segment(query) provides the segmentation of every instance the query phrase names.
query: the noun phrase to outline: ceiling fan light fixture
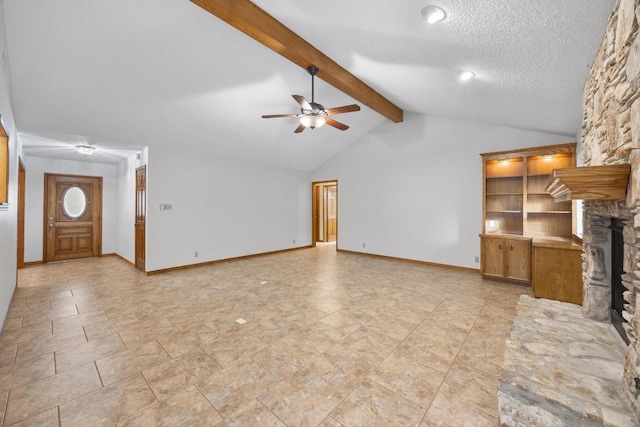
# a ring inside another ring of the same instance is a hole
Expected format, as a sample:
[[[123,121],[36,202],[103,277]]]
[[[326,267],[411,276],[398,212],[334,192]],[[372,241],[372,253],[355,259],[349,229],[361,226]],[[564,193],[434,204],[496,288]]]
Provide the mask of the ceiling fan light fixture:
[[[472,79],[475,77],[475,73],[472,72],[467,70],[462,70],[458,72],[458,76],[461,81],[467,81]]]
[[[447,15],[445,11],[441,8],[437,6],[428,6],[424,7],[421,11],[422,17],[428,22],[426,23],[432,24],[443,21]]]
[[[300,123],[306,127],[313,129],[318,128],[324,125],[326,121],[325,117],[321,115],[303,115],[300,119]]]
[[[90,155],[94,154],[95,148],[96,147],[85,145],[79,145],[75,146],[75,148],[78,153],[84,155]]]

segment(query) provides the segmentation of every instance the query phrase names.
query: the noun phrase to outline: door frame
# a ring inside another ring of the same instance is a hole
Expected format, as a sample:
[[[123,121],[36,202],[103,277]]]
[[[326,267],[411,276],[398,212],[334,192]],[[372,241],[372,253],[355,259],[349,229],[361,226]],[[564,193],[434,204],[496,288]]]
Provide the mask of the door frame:
[[[44,173],[44,193],[43,216],[43,264],[54,260],[48,260],[48,217],[47,217],[49,201],[49,190],[48,185],[49,177],[56,176],[75,178],[87,178],[99,180],[99,198],[100,208],[98,212],[97,217],[92,220],[98,223],[97,224],[94,242],[94,257],[102,257],[102,234],[103,198],[103,177],[101,176],[78,175],[72,174]],[[69,258],[73,260],[77,258]]]
[[[332,180],[316,181],[311,182],[312,188],[312,203],[311,216],[312,214],[311,246],[316,248],[316,244],[319,240],[317,239],[319,228],[319,207],[317,202],[319,185],[335,185],[336,189],[336,241],[335,239],[336,246],[336,250],[340,247],[338,246],[339,230],[339,187],[337,178]]]

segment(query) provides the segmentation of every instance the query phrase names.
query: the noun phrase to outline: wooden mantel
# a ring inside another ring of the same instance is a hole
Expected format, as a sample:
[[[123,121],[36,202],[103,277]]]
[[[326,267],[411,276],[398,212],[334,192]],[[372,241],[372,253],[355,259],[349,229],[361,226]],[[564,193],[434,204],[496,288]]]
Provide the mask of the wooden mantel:
[[[555,202],[574,200],[621,200],[625,198],[630,171],[630,164],[593,166],[558,169],[553,170],[547,182],[546,191],[554,198]]]

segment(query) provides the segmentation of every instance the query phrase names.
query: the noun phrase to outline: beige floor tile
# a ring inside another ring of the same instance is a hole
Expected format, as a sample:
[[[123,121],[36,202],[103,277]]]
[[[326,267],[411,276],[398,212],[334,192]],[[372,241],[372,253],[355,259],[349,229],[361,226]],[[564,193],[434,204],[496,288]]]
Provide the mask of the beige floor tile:
[[[369,380],[365,380],[331,413],[332,417],[345,426],[413,426],[418,424],[426,411],[418,405],[405,399],[385,388]]]
[[[394,353],[378,366],[369,374],[368,379],[376,383],[417,404],[426,409],[431,402],[443,381],[445,374],[437,370],[427,367],[425,367]]]
[[[246,427],[250,426],[271,427],[286,427],[286,425],[280,420],[260,402],[255,400],[241,410],[227,419],[217,427]]]
[[[469,338],[463,345],[455,360],[454,365],[465,367],[473,367],[482,372],[496,376],[500,375],[505,347],[505,342],[500,340],[493,339],[489,336],[485,336],[486,339],[476,338]]]
[[[107,337],[66,348],[55,353],[56,361],[56,371],[61,372],[105,357],[125,350],[124,345],[118,335],[112,335]]]
[[[4,421],[6,409],[8,398],[9,393],[7,390],[6,392],[0,393],[0,425],[4,425]]]
[[[226,418],[248,404],[276,383],[278,379],[251,359],[239,361],[199,382],[198,387],[203,394],[214,406],[222,416]]]
[[[66,330],[82,327],[103,321],[108,320],[108,317],[101,311],[94,312],[79,314],[74,316],[70,316],[53,320],[53,333],[59,333]]]
[[[101,387],[101,383],[94,363],[89,363],[82,366],[54,375],[45,378],[11,390],[8,402],[5,423],[8,425],[28,418],[67,402]]]
[[[84,331],[89,342],[101,338],[118,333],[121,330],[125,329],[129,326],[139,322],[139,320],[132,314],[126,314],[128,315],[118,316],[113,318],[111,317],[107,320],[84,326]]]
[[[450,370],[445,379],[440,390],[445,394],[456,396],[457,399],[482,411],[490,415],[497,416],[497,390],[499,382],[499,377],[479,371],[471,367],[456,366]]]
[[[78,426],[105,425],[112,425],[128,419],[157,402],[154,394],[141,374],[137,374],[133,376],[90,393],[69,402],[60,405],[60,415],[61,425]]]
[[[316,427],[344,427],[343,425],[330,416],[328,416]]]
[[[49,353],[42,356],[32,359],[5,366],[0,369],[0,392],[6,391],[20,387],[46,377],[51,376],[55,373],[55,369],[53,353]]]
[[[56,407],[48,410],[39,414],[35,415],[15,424],[12,424],[11,427],[31,427],[35,426],[40,427],[59,427],[59,419],[58,408]]]
[[[88,363],[97,377],[99,367],[105,387],[71,401],[62,403],[64,420],[81,425],[124,422],[160,422],[175,403],[197,424],[199,417],[175,397],[195,386],[220,412],[228,425],[281,425],[286,423],[256,398],[263,400],[290,420],[287,424],[321,423],[324,427],[341,427],[337,420],[328,415],[345,397],[369,384],[376,394],[380,387],[398,399],[426,405],[433,391],[429,386],[451,370],[446,387],[456,389],[465,378],[465,369],[472,366],[481,376],[498,372],[503,343],[512,326],[514,308],[520,293],[530,293],[530,288],[486,281],[474,273],[336,252],[334,245],[245,259],[147,277],[114,256],[29,267],[19,270],[19,281],[0,340],[0,390],[10,402],[17,396],[30,394],[34,403],[43,399],[36,389],[21,389],[52,377],[54,372],[70,373]],[[483,420],[493,404],[479,397],[497,392],[488,383],[471,383],[468,397],[461,391],[452,405],[462,405],[459,420],[473,424],[476,418]],[[449,396],[439,391],[429,411],[446,411],[437,396]],[[54,399],[50,406],[28,416],[43,416],[59,402]],[[125,385],[141,371],[146,382]],[[308,415],[296,411],[307,404],[312,409]],[[243,326],[234,321],[241,316],[249,321]],[[403,412],[388,425],[397,425]],[[125,397],[130,394],[135,397],[127,405]],[[83,333],[88,342],[77,342]],[[326,403],[321,392],[330,397]]]
[[[157,398],[162,401],[179,391],[184,390],[205,380],[221,370],[221,367],[216,363],[205,353],[201,349],[196,349],[191,352],[169,360],[143,371],[143,374],[154,392]]]
[[[408,336],[411,332],[417,326],[419,322],[411,321],[397,317],[394,315],[383,313],[378,315],[372,320],[365,325],[371,329],[389,336],[395,339],[402,340]]]
[[[68,306],[52,308],[48,310],[28,312],[23,315],[22,327],[34,324],[41,323],[67,317],[74,316],[79,314],[76,305],[68,305]]]
[[[17,350],[18,344],[16,343],[14,344],[6,344],[0,348],[0,368],[8,365],[12,365],[15,361]]]
[[[449,370],[455,359],[461,346],[460,344],[450,342],[441,340],[433,340],[417,334],[412,334],[401,343],[397,350],[398,354],[422,365],[433,368],[445,373]]]
[[[243,358],[250,357],[259,352],[263,351],[268,346],[265,342],[259,338],[252,335],[244,334],[228,334],[218,338],[213,341],[202,346],[203,350],[208,354],[220,365],[224,367],[228,366],[237,360]]]
[[[203,426],[214,426],[221,422],[223,419],[217,411],[213,408],[208,400],[200,393],[196,387],[191,387],[172,396],[172,398],[151,406],[133,417],[116,425],[126,427],[131,427],[138,426],[142,427],[151,426],[162,426],[169,427],[186,426],[190,427]]]
[[[16,361],[21,361],[49,353],[61,350],[75,345],[79,345],[86,342],[86,339],[83,331],[80,327],[79,329],[72,329],[55,334],[38,337],[28,341],[19,344],[17,350]]]
[[[425,416],[420,424],[420,427],[458,427],[463,426],[486,427],[498,427],[499,423],[498,419],[483,412],[456,399],[453,395],[449,395],[439,392],[436,396]]]
[[[30,340],[38,337],[50,335],[52,334],[52,329],[51,322],[49,321],[26,326],[19,329],[6,332],[3,332],[0,338],[0,347],[3,348],[8,345],[16,344]]]
[[[96,365],[105,386],[157,365],[170,358],[170,357],[159,343],[155,341],[143,345],[129,350],[119,352],[96,361]]]
[[[325,418],[331,411],[345,396],[347,392],[342,392],[324,378],[314,372],[307,375],[295,377],[284,381],[272,387],[257,399],[287,425],[292,426],[315,426]]]

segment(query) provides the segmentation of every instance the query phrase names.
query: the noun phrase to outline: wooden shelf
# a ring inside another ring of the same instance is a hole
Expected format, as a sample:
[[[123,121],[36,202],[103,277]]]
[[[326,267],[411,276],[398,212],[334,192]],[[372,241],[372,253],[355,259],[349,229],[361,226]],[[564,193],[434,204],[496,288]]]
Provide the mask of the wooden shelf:
[[[528,211],[529,214],[570,214],[573,212],[569,211]]]
[[[521,196],[524,194],[521,192],[515,192],[513,193],[487,193],[486,196],[513,196],[513,195],[517,196]],[[543,194],[548,196],[548,193],[545,193]]]
[[[490,210],[485,212],[490,213],[499,213],[516,214],[522,214],[522,211],[510,210]]]
[[[546,190],[557,202],[573,200],[621,200],[625,198],[630,170],[630,164],[622,164],[618,165],[610,165],[570,168],[554,169],[547,182]]]

